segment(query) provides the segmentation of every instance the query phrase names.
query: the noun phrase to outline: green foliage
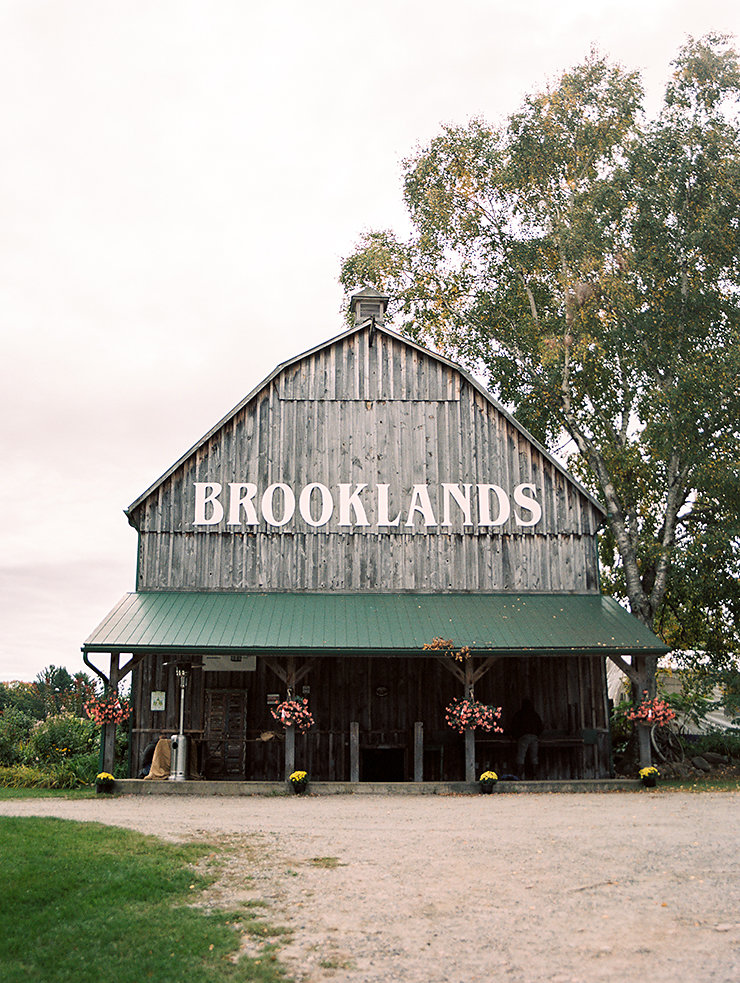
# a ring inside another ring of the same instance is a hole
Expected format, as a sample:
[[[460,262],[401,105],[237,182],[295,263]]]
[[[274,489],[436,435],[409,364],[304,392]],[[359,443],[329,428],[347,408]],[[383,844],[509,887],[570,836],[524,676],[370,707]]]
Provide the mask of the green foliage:
[[[740,760],[740,729],[731,731],[716,731],[702,736],[690,745],[692,755],[706,752],[712,752],[725,755],[735,760]]]
[[[71,788],[92,783],[99,770],[100,729],[88,718],[66,710],[44,717],[43,701],[39,695],[44,689],[38,681],[32,684],[22,683],[5,684],[3,692],[4,709],[0,713],[0,765],[31,765],[28,771],[20,770],[12,780],[24,785],[54,788],[65,787]],[[129,737],[127,727],[117,727],[115,742],[115,777],[128,777],[128,755]],[[86,699],[88,684],[77,675],[72,679],[72,689],[64,689],[66,703],[74,705],[69,692],[76,693],[80,700]],[[45,675],[65,686],[64,669],[61,675],[51,667],[38,677]],[[47,700],[45,705],[54,706],[54,701]],[[19,707],[31,707],[31,713]]]
[[[43,798],[86,799],[95,797],[96,793],[95,787],[88,785],[73,789],[51,789],[43,787],[15,787],[4,784],[0,780],[0,801],[7,800]]]
[[[4,920],[0,941],[0,964],[4,983],[26,983],[30,980],[42,980],[46,983],[97,983],[101,980],[155,980],[159,983],[230,983],[274,983],[283,979],[275,954],[265,947],[262,958],[243,956],[234,960],[240,941],[238,930],[226,914],[193,907],[207,882],[189,866],[209,848],[176,846],[120,829],[48,819],[2,818],[0,822],[0,893],[5,909],[13,916]]]
[[[605,589],[628,600],[633,613],[670,642],[723,657],[740,646],[737,615],[740,530],[740,292],[737,287],[740,270],[740,132],[737,109],[740,87],[739,59],[726,38],[712,35],[688,42],[678,54],[662,110],[654,120],[643,120],[640,78],[593,52],[546,91],[527,97],[520,110],[498,127],[479,120],[446,129],[404,165],[405,198],[414,231],[403,243],[388,232],[367,234],[343,265],[340,279],[348,293],[370,281],[397,298],[393,317],[402,330],[485,375],[492,389],[534,435],[554,448],[570,440],[572,468],[605,505],[609,524],[601,546]],[[639,688],[654,691],[654,660],[638,660],[624,667]]]
[[[37,675],[35,685],[43,704],[45,716],[56,715],[66,712],[79,717],[84,716],[84,703],[95,695],[95,682],[84,673],[79,672],[72,676],[66,668],[50,665]]]
[[[625,754],[633,737],[634,725],[627,715],[634,709],[632,700],[627,698],[614,704],[610,717],[610,730],[613,753],[618,756]]]
[[[17,764],[7,767],[0,767],[0,786],[10,788],[18,788],[73,789],[88,785],[94,780],[95,768],[91,779],[86,763],[83,767],[78,761],[73,760],[47,765],[40,767],[35,765]],[[97,758],[94,765],[97,766]]]
[[[99,773],[99,751],[95,750],[85,754],[75,755],[63,763],[76,777],[80,785],[93,785],[97,774]],[[128,777],[127,772],[124,774],[117,774],[116,777]]]
[[[33,682],[15,681],[0,684],[0,710],[10,707],[15,707],[37,720],[64,712],[68,712],[80,717],[84,715],[84,703],[95,694],[95,682],[82,671],[72,675],[64,668],[50,665],[39,673]]]
[[[99,739],[99,731],[92,721],[74,716],[68,712],[55,716],[51,716],[36,725],[30,737],[30,754],[34,759],[47,763],[54,763],[63,761],[79,755],[90,753],[96,749]]]
[[[20,681],[13,681],[5,683],[0,683],[0,711],[10,707],[20,710],[34,719],[41,719],[45,716],[44,707],[44,702],[35,683]]]
[[[10,765],[21,761],[24,755],[24,750],[28,740],[33,720],[28,714],[13,706],[7,706],[0,714],[0,765]]]
[[[114,773],[117,778],[129,778],[129,732],[128,727],[119,726],[116,730],[115,743],[115,752]]]

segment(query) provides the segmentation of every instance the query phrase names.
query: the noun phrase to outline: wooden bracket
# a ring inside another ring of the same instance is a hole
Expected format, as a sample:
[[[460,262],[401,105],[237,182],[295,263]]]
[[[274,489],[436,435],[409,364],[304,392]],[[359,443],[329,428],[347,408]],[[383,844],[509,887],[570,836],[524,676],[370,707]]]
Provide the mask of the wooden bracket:
[[[313,666],[311,662],[307,662],[300,668],[296,670],[294,657],[289,657],[285,666],[271,657],[264,657],[265,664],[274,672],[287,688],[294,689],[308,674]]]

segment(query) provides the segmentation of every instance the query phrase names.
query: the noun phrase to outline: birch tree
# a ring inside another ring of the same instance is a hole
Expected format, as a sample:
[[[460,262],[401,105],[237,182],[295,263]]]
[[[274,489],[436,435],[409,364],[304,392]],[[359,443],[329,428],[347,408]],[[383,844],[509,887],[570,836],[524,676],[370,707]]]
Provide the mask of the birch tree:
[[[367,233],[342,265],[340,280],[348,292],[369,282],[395,298],[390,313],[399,329],[483,374],[492,390],[540,440],[557,450],[566,441],[573,452],[571,465],[604,502],[608,525],[602,546],[615,592],[621,592],[640,621],[655,630],[669,594],[677,546],[697,515],[731,514],[739,485],[740,296],[738,289],[740,206],[739,74],[737,54],[725,36],[689,40],[676,57],[660,113],[646,120],[640,77],[596,53],[530,98],[499,127],[476,118],[464,126],[449,126],[404,164],[404,195],[414,231],[406,242],[389,231]],[[639,658],[630,663],[615,658],[638,692],[655,693],[655,659]],[[738,536],[737,521],[725,534]]]

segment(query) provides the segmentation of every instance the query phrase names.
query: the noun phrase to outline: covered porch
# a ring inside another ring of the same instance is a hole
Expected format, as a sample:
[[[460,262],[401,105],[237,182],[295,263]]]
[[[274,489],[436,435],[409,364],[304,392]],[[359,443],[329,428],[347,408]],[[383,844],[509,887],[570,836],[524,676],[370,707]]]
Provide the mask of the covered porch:
[[[157,736],[177,733],[182,695],[183,729],[190,742],[191,774],[206,780],[279,782],[296,767],[308,771],[313,781],[344,783],[466,782],[489,767],[501,774],[515,773],[515,743],[510,735],[458,734],[445,725],[445,708],[452,698],[467,695],[501,708],[504,729],[524,697],[531,697],[546,726],[540,744],[540,776],[544,780],[609,779],[611,767],[604,657],[656,654],[663,650],[656,638],[612,599],[592,594],[369,594],[142,592],[125,596],[83,646],[86,659],[109,653],[112,685],[132,671],[131,774],[135,778],[144,748]],[[317,725],[305,734],[285,730],[271,717],[270,708],[287,697],[306,698]],[[465,667],[423,646],[439,636],[472,650]]]

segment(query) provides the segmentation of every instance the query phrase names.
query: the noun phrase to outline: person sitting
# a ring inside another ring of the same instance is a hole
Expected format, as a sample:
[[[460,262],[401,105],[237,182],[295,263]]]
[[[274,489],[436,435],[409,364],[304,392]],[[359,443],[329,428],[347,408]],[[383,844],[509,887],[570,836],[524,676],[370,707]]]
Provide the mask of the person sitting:
[[[144,777],[144,780],[161,780],[169,778],[171,763],[171,741],[163,734],[156,743],[149,771]]]
[[[516,766],[518,774],[522,777],[536,778],[539,765],[538,755],[539,749],[539,738],[543,729],[543,722],[529,698],[525,698],[512,720],[510,730],[512,734],[517,740]],[[529,765],[529,771],[527,774],[527,761]]]
[[[140,769],[137,776],[138,779],[143,779],[149,774],[154,754],[156,748],[157,740],[151,740],[146,746],[143,752]]]

